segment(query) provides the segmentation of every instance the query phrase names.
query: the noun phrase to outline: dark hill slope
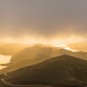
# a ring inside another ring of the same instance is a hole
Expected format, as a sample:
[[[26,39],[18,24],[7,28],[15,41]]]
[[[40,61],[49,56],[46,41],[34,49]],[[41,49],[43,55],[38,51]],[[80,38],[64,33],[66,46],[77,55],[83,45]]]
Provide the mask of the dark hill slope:
[[[63,56],[52,58],[45,61],[41,63],[26,67],[15,71],[7,74],[13,77],[6,80],[6,81],[13,84],[23,84],[21,85],[30,84],[44,84],[44,83],[48,84],[46,83],[50,84],[54,84],[59,85],[57,84],[70,85],[75,85],[79,86],[87,84],[87,61],[85,60],[84,60],[74,57],[66,55],[63,55]]]

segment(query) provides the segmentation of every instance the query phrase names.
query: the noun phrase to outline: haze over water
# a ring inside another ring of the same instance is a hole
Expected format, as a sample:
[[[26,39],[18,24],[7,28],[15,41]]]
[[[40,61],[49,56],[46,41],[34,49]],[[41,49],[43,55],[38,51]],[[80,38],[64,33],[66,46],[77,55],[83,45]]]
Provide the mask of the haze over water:
[[[10,55],[1,55],[0,53],[0,64],[6,64],[10,62],[12,56]],[[0,65],[0,70],[7,67],[8,66],[4,66]]]

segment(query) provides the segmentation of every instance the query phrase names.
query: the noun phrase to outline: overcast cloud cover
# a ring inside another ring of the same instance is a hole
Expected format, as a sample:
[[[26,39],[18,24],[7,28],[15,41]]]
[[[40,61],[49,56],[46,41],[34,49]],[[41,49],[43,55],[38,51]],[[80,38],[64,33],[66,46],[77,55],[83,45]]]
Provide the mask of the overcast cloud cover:
[[[79,34],[83,36],[81,37],[87,38],[86,36],[87,32],[87,0],[0,0],[0,36],[3,37],[10,36],[14,37],[18,37],[22,35],[25,35],[26,33],[30,35],[39,35],[44,37],[48,37],[56,35],[65,34],[67,35],[67,33],[70,34]]]

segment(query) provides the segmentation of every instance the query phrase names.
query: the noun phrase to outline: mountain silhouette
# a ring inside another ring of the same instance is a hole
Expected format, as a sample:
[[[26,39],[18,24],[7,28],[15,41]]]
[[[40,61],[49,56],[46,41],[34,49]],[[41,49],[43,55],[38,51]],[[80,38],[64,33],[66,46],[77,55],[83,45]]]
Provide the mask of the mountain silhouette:
[[[10,77],[11,75],[11,78],[7,78],[5,81],[12,84],[19,85],[39,85],[43,84],[52,85],[73,85],[72,87],[76,86],[77,87],[84,87],[82,86],[87,84],[87,61],[79,58],[67,55],[63,55],[61,56],[55,57],[44,61],[40,63],[30,66],[25,67],[15,71],[8,73],[7,73]]]

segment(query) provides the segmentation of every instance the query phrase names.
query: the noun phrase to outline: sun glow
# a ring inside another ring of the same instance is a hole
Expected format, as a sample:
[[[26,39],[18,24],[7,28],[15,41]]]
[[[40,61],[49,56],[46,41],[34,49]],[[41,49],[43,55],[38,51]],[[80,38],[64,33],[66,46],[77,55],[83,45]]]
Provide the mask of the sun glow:
[[[58,47],[68,50],[71,50],[72,52],[76,52],[79,50],[71,49],[68,45],[68,44],[78,42],[86,40],[85,39],[79,36],[78,37],[74,35],[71,36],[67,38],[64,38],[64,35],[63,37],[61,36],[62,37],[57,37],[57,36],[52,38],[46,39],[48,38],[43,38],[39,36],[31,37],[33,36],[27,36],[19,38],[13,38],[9,37],[11,38],[6,37],[8,38],[4,38],[3,37],[2,42],[11,43],[15,43],[28,44],[30,46],[37,44],[43,44],[51,46]]]
[[[73,49],[71,48],[67,45],[62,44],[62,45],[59,46],[59,47],[64,49],[67,50],[74,52],[79,52],[79,50]]]

